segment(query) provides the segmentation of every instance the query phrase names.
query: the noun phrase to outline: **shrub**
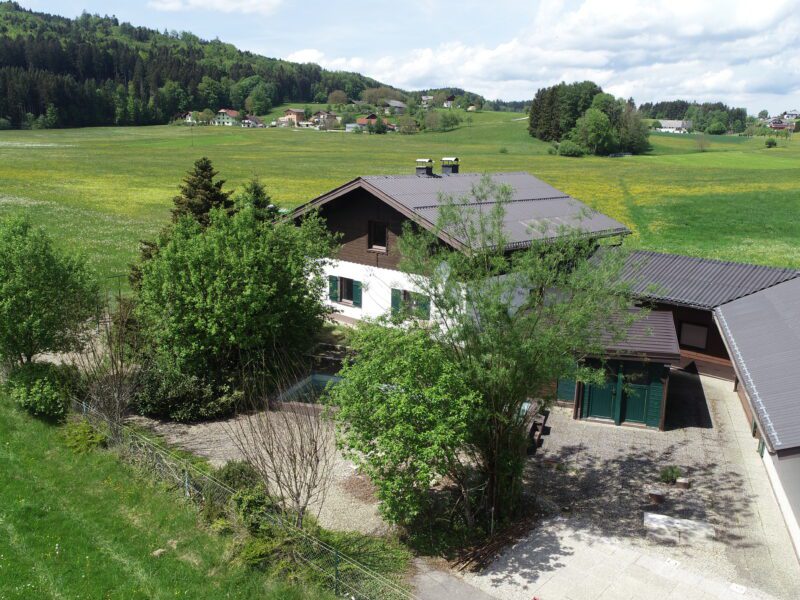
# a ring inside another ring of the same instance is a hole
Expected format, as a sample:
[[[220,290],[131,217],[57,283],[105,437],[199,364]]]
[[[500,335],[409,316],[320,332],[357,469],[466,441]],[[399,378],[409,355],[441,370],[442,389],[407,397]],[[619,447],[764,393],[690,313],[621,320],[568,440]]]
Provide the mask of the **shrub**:
[[[100,447],[106,447],[108,439],[105,433],[97,429],[86,419],[80,419],[68,422],[64,434],[65,440],[67,447],[76,452],[83,453],[91,451]]]
[[[502,154],[508,154],[509,151],[508,150],[506,147],[502,147],[499,149],[499,153]]]
[[[681,469],[677,466],[671,465],[661,469],[659,476],[661,482],[669,484],[674,484],[678,478],[682,475]]]
[[[260,477],[257,471],[253,468],[251,464],[245,461],[239,461],[235,460],[228,462],[222,467],[215,472],[215,478],[224,484],[236,491],[244,490],[258,486],[260,482]]]
[[[142,415],[160,418],[167,418],[182,422],[203,419],[209,419],[225,416],[233,412],[239,394],[226,385],[215,385],[196,376],[183,374],[167,366],[155,364],[150,366],[142,371],[140,386],[136,398],[136,409]]]
[[[579,157],[584,156],[586,152],[584,150],[581,146],[570,140],[563,140],[558,147],[558,153],[560,156],[573,157]]]
[[[269,528],[273,522],[271,516],[280,512],[280,506],[275,500],[267,495],[262,488],[252,488],[236,492],[231,499],[239,520],[252,534]]]
[[[726,133],[727,129],[726,125],[719,121],[715,121],[707,127],[706,132],[711,135],[721,135]]]
[[[67,369],[48,363],[26,363],[14,368],[9,374],[6,384],[7,392],[14,401],[32,415],[53,422],[61,422],[66,417],[69,407],[69,393],[74,381],[74,373]]]
[[[777,146],[777,142],[775,138],[770,138],[765,139],[765,146],[768,148],[773,148]]]

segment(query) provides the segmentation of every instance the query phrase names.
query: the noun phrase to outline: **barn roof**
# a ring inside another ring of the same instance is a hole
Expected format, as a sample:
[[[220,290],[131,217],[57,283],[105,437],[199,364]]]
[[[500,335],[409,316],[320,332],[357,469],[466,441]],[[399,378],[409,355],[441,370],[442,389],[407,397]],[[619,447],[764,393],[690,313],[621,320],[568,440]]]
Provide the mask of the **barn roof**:
[[[777,284],[800,276],[800,272],[794,269],[778,268],[646,251],[634,251],[627,257],[622,276],[624,280],[632,284],[633,290],[637,295],[666,303],[692,307],[708,310],[725,303],[754,293]]]
[[[800,354],[800,278],[795,278],[746,297],[718,306],[713,313],[727,345],[741,382],[745,387],[759,421],[771,447],[776,450],[800,447],[800,370],[797,365]]]
[[[525,172],[491,173],[492,181],[511,188],[511,201],[505,206],[504,227],[509,249],[525,247],[535,240],[551,239],[563,234],[563,228],[577,228],[584,234],[599,237],[631,233],[623,224],[595,210],[535,177]],[[471,191],[483,176],[477,172],[444,175],[392,175],[360,177],[298,208],[296,214],[320,206],[357,188],[363,188],[426,228],[434,230],[444,197],[464,200],[471,208],[486,213],[497,204],[497,199],[491,198],[479,203],[472,200]],[[460,249],[466,249],[469,243],[455,232],[448,232],[447,242]]]
[[[636,318],[619,339],[613,339],[611,335],[604,336],[603,342],[608,356],[623,358],[639,358],[646,360],[668,363],[677,363],[680,359],[680,350],[672,314],[670,311],[653,311]],[[637,312],[636,308],[631,312]]]

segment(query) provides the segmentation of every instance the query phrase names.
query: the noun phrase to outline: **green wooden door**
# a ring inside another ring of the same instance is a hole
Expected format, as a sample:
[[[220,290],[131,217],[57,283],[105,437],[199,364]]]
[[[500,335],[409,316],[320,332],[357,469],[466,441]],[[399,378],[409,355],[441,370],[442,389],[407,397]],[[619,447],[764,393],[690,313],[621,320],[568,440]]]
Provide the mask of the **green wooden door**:
[[[647,410],[646,410],[649,386],[643,385],[627,384],[624,389],[623,394],[622,420],[627,422],[646,423]]]
[[[616,387],[612,381],[608,381],[604,384],[600,385],[586,385],[587,395],[587,408],[589,417],[607,418],[614,419],[614,403],[616,392]]]

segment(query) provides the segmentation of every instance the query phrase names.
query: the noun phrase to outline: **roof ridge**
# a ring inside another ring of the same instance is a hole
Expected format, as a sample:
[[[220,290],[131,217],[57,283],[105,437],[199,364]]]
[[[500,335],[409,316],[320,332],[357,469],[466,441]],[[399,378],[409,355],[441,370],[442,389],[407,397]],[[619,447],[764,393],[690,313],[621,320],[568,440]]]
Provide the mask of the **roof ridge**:
[[[776,271],[784,271],[795,274],[795,276],[800,275],[800,271],[791,267],[778,267],[744,262],[721,259],[701,257],[644,249],[631,250],[631,254],[646,254],[673,258],[715,263],[719,264],[740,265]]]
[[[715,306],[715,309],[745,298],[765,292],[775,287],[792,281],[800,277],[800,271],[796,271],[789,277],[772,283],[760,289],[745,293],[740,296],[735,297],[728,300]]]

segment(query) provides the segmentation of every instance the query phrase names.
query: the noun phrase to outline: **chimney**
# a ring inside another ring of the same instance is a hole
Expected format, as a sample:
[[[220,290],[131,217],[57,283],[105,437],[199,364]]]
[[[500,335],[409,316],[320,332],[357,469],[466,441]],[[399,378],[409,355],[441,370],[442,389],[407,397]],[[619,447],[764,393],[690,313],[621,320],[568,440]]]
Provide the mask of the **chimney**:
[[[433,176],[433,160],[429,158],[421,158],[416,160],[416,174],[419,176]]]
[[[442,165],[442,175],[453,175],[459,173],[459,157],[444,157],[441,159]]]

